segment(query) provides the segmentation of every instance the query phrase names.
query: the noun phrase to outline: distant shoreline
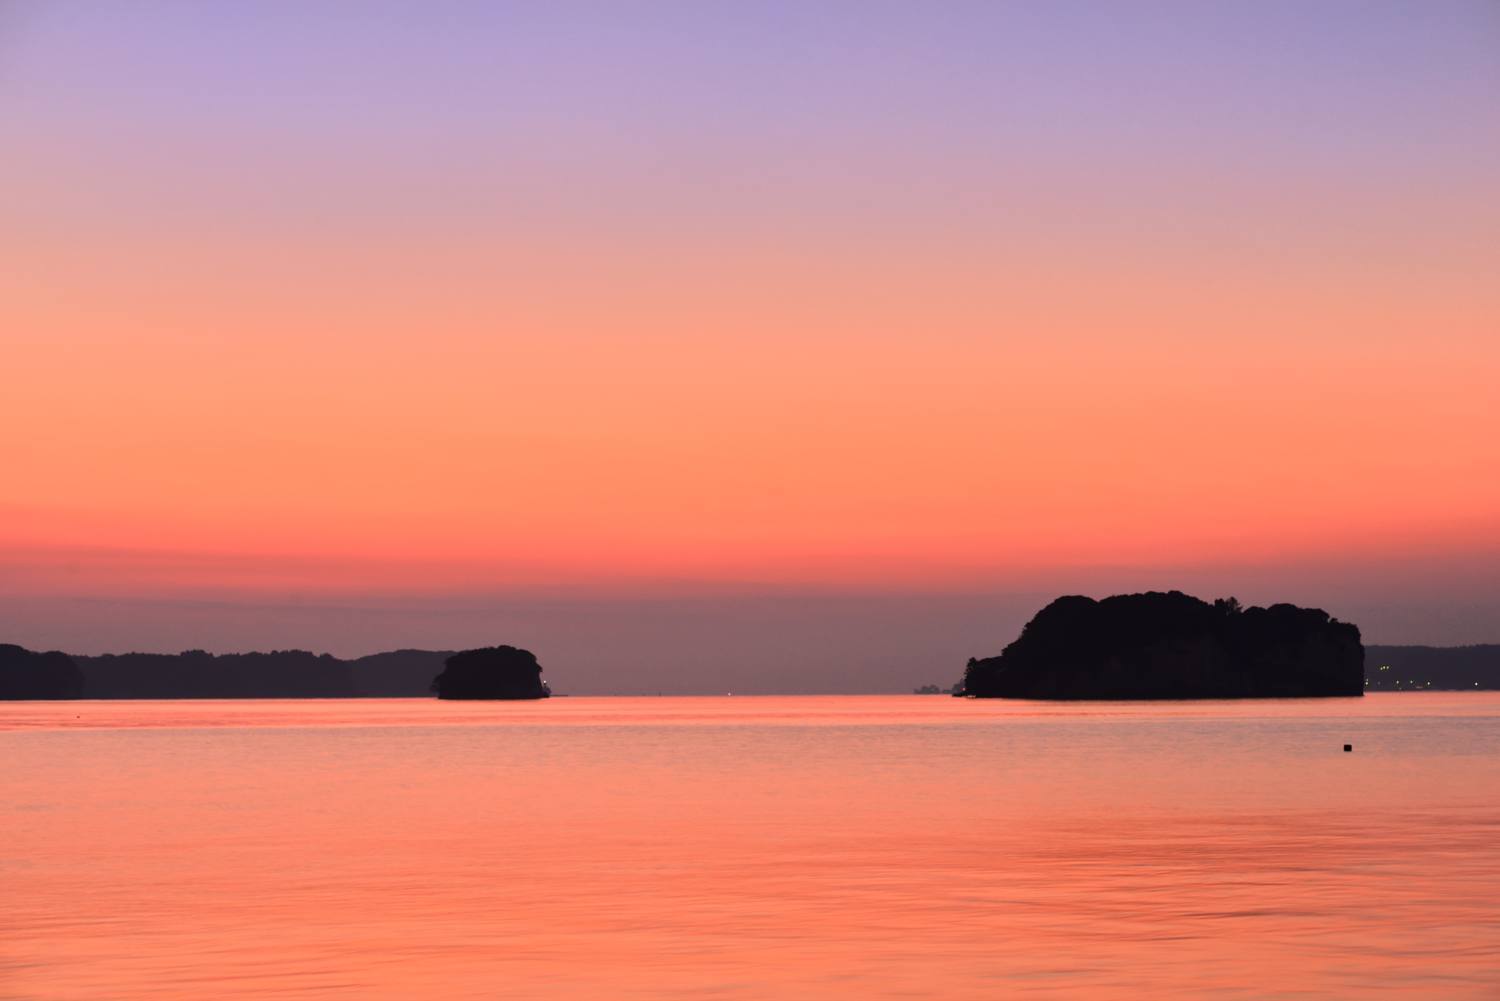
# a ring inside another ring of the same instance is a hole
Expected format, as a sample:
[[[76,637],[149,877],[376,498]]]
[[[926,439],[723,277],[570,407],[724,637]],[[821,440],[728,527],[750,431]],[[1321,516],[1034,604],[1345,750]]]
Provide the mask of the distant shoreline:
[[[171,654],[72,655],[68,658],[82,674],[82,689],[76,701],[134,701],[208,699],[339,699],[430,698],[430,685],[452,651],[404,649],[345,659],[298,650],[215,655],[200,651]],[[1454,691],[1500,691],[1500,643],[1450,647],[1378,645],[1366,646],[1365,675],[1367,692]],[[573,696],[651,697],[652,691],[637,694],[570,692]],[[911,689],[901,692],[840,692],[827,695],[912,695]],[[724,693],[702,693],[690,697],[712,697]],[[924,680],[918,675],[911,684],[914,689]],[[38,697],[8,695],[4,700]],[[566,685],[565,673],[556,680]]]

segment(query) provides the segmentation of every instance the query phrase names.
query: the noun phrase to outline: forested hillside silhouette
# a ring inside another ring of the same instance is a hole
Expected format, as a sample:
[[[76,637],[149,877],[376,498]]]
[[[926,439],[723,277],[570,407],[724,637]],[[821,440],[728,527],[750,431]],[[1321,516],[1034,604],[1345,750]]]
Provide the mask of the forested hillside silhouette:
[[[1233,597],[1209,603],[1177,591],[1119,595],[1098,601],[1084,596],[1063,596],[1039,611],[999,656],[970,660],[963,683],[966,695],[1040,699],[1160,699],[1357,696],[1364,692],[1364,651],[1357,626],[1332,619],[1325,611],[1284,604],[1243,609]]]

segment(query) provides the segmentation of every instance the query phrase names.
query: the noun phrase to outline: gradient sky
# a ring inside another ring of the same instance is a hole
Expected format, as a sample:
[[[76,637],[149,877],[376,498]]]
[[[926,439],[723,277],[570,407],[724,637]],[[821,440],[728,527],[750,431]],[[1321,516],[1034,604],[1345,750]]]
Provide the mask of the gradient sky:
[[[811,689],[952,679],[968,654],[995,652],[1050,595],[1168,587],[1315,604],[1359,623],[1371,642],[1500,642],[1500,5],[1488,1],[1257,3],[0,3],[0,639],[74,651],[305,646],[350,654],[388,646],[519,642],[594,679],[650,663],[671,689],[733,645],[742,689],[791,670]]]

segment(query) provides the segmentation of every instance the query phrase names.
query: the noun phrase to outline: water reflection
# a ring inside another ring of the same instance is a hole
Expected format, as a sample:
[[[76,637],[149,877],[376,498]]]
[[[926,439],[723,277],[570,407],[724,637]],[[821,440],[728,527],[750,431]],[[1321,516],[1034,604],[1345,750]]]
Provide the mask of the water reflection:
[[[1054,706],[928,698],[594,699],[457,707],[431,701],[15,704],[0,707],[5,829],[0,901],[0,997],[79,999],[289,997],[410,998],[1167,996],[1493,998],[1500,981],[1500,696],[1395,694],[1322,702]]]

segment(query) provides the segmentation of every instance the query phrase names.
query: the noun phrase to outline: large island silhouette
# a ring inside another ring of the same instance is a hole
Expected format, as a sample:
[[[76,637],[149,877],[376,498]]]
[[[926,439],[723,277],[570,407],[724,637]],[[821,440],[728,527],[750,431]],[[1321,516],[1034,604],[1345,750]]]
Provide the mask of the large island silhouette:
[[[1358,627],[1331,618],[1325,611],[1286,604],[1244,608],[1233,597],[1209,603],[1177,591],[1118,595],[1099,600],[1081,596],[1061,596],[1036,614],[998,656],[970,660],[963,680],[964,693],[971,696],[1061,700],[1113,700],[1359,696],[1364,694],[1364,652]]]

